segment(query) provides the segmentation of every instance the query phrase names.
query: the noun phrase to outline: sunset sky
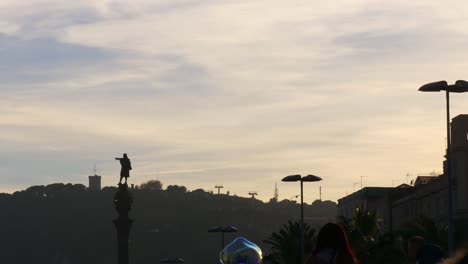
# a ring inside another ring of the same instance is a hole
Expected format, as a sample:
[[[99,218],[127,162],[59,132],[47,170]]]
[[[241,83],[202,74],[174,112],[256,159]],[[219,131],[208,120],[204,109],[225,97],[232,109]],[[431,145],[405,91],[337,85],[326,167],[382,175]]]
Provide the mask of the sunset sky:
[[[278,183],[280,199],[288,199],[299,193],[299,184],[282,183],[280,179],[289,174],[314,174],[322,177],[324,182],[305,184],[305,201],[310,202],[318,198],[318,187],[322,185],[323,199],[335,200],[353,191],[353,185],[363,177],[364,186],[390,186],[400,184],[418,175],[441,171],[445,144],[445,98],[443,93],[421,93],[416,90],[425,83],[442,80],[452,83],[459,79],[468,79],[468,1],[347,1],[203,0],[93,1],[1,0],[0,5],[0,174],[0,192],[11,192],[35,185],[44,185],[56,182],[86,184],[95,162],[98,174],[103,176],[103,185],[116,185],[121,167],[113,158],[127,152],[134,168],[128,182],[137,184],[152,179],[160,179],[164,185],[178,184],[193,189],[215,190],[214,185],[224,184],[223,192],[244,196],[255,190],[265,201],[273,196],[274,185]],[[468,94],[453,94],[451,116],[468,113]]]

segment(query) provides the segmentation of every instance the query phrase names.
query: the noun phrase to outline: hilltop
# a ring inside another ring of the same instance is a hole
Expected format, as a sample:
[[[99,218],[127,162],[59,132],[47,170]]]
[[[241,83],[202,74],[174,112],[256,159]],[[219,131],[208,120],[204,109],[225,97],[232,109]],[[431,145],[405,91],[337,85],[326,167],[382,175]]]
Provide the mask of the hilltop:
[[[267,248],[261,242],[290,219],[299,218],[300,205],[293,201],[285,200],[278,202],[272,201],[265,203],[257,199],[209,193],[201,189],[189,191],[183,186],[173,185],[164,190],[133,189],[134,203],[131,212],[131,217],[134,221],[130,236],[130,254],[133,263],[156,263],[161,259],[170,256],[179,256],[193,263],[215,263],[220,249],[220,234],[208,233],[207,229],[214,226],[236,226],[240,232],[233,234],[226,234],[226,244],[238,236],[243,236],[256,243],[266,252]],[[3,216],[0,220],[2,231],[0,242],[4,263],[42,263],[46,264],[55,263],[116,263],[116,234],[112,221],[117,215],[114,208],[113,196],[118,188],[106,187],[99,191],[91,191],[81,184],[65,184],[57,183],[44,186],[33,186],[25,190],[9,194],[0,194],[0,209]],[[316,201],[305,205],[305,218],[307,222],[316,227],[336,217],[336,203],[329,201]]]

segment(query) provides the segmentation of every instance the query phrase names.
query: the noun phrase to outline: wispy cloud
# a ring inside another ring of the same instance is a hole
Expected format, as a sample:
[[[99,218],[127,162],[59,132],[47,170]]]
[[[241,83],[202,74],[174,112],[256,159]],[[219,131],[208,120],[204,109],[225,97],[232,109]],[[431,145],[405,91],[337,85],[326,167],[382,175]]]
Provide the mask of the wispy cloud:
[[[405,2],[339,1],[332,4],[303,1],[293,3],[278,1],[132,1],[82,1],[75,3],[42,0],[25,2],[5,1],[0,2],[0,71],[2,97],[0,101],[0,139],[5,142],[0,171],[9,176],[0,181],[3,190],[56,181],[85,181],[93,162],[97,161],[105,184],[114,184],[119,167],[111,158],[127,151],[135,164],[132,181],[137,183],[159,174],[165,184],[183,184],[191,188],[209,188],[221,182],[241,196],[254,189],[265,199],[272,196],[273,183],[289,173],[313,173],[324,176],[328,199],[336,199],[352,188],[352,184],[365,174],[367,184],[391,184],[390,180],[412,173],[440,168],[443,154],[443,97],[417,94],[417,87],[426,82],[442,79],[453,81],[464,77],[468,55],[466,51],[466,18],[457,14],[468,7],[463,1],[412,3]],[[453,113],[464,113],[467,99],[462,95],[454,97]],[[291,186],[281,185],[285,199],[291,197],[296,190]]]

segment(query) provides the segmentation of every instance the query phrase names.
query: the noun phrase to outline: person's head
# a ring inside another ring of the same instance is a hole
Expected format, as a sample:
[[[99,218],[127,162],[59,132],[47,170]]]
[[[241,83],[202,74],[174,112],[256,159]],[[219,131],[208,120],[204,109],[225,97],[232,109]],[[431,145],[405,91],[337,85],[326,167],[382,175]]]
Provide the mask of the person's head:
[[[128,158],[127,154],[125,152],[123,155],[124,158]]]
[[[420,249],[424,244],[425,243],[425,239],[423,237],[419,236],[414,236],[408,239],[408,257],[413,260],[415,260]]]
[[[338,251],[345,250],[348,245],[348,240],[346,234],[341,226],[337,224],[332,223],[328,223],[323,226],[320,230],[318,235],[316,249],[325,248],[330,248],[335,249]]]
[[[357,263],[355,256],[349,244],[348,238],[345,231],[341,225],[332,223],[328,223],[322,227],[318,234],[316,246],[315,250],[313,254],[315,255],[319,254],[321,250],[328,249],[332,249],[336,254],[337,263],[342,264],[348,264]]]

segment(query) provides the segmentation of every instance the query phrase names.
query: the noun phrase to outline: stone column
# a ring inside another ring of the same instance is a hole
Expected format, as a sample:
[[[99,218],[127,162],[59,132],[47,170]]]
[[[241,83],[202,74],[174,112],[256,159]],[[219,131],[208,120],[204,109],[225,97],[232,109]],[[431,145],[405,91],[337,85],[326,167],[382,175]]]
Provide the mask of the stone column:
[[[130,230],[133,220],[129,218],[129,213],[131,206],[133,202],[133,198],[131,193],[128,189],[127,184],[120,184],[119,189],[114,196],[114,201],[115,207],[118,213],[118,218],[113,221],[117,231],[118,255],[118,264],[129,264],[129,236]]]

